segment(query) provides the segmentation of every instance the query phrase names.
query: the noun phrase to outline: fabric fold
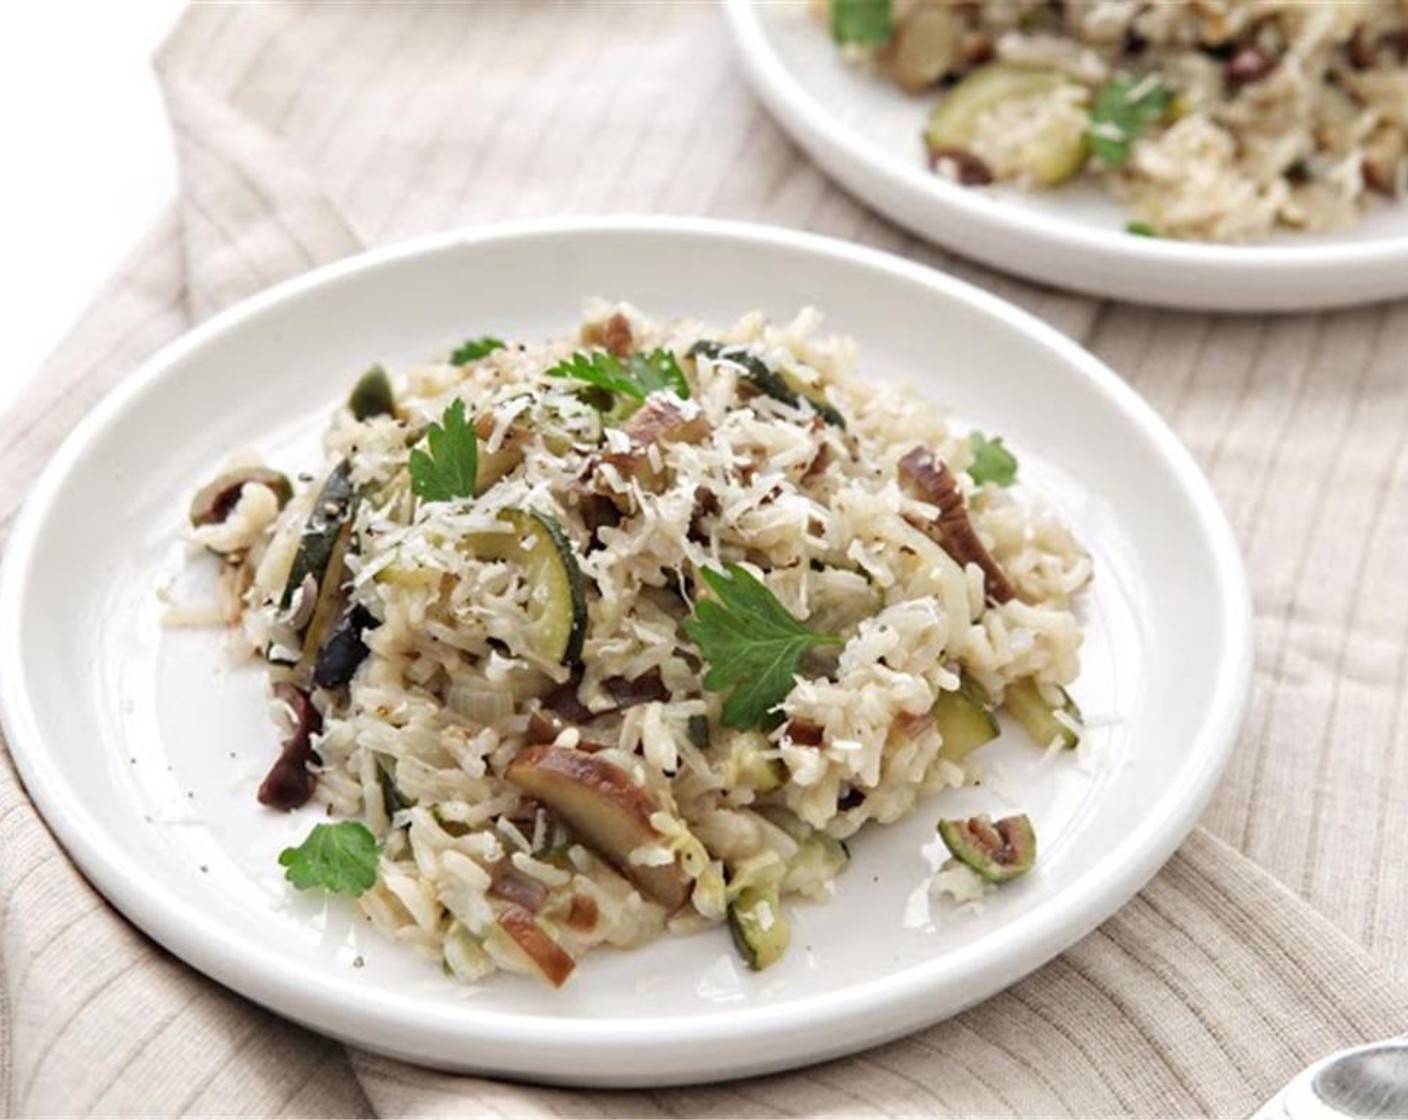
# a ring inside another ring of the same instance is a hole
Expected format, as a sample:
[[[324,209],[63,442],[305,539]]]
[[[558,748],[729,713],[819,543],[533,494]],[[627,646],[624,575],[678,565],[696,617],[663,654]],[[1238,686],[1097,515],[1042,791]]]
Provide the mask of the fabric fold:
[[[491,219],[595,210],[694,213],[770,220],[870,244],[951,268],[1085,340],[1153,400],[1208,469],[1246,546],[1257,590],[1259,670],[1247,733],[1206,823],[1134,901],[1056,960],[985,1004],[905,1040],[809,1069],[741,1082],[645,1092],[586,1092],[439,1074],[337,1046],[243,1001],[165,954],[111,911],[67,861],[23,792],[7,754],[0,764],[0,1111],[7,1113],[554,1116],[1242,1115],[1325,1051],[1403,1030],[1408,997],[1408,885],[1385,878],[1408,851],[1408,726],[1400,718],[1408,670],[1408,611],[1391,561],[1407,547],[1408,400],[1395,359],[1408,339],[1408,304],[1290,320],[1193,316],[1100,304],[952,261],[868,213],[809,166],[743,89],[712,4],[269,5],[192,8],[161,54],[160,67],[182,169],[179,204],[84,316],[20,407],[0,421],[0,541],[41,465],[80,416],[126,372],[193,323],[273,283],[384,240]],[[1348,575],[1336,565],[1338,539],[1366,540]]]

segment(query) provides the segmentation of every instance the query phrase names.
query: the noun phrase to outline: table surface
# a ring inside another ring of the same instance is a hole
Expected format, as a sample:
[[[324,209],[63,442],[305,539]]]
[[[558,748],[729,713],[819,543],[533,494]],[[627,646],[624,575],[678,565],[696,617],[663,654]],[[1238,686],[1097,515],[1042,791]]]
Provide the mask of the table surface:
[[[0,115],[11,153],[0,212],[0,290],[6,307],[23,311],[6,315],[7,354],[0,366],[0,412],[10,407],[125,253],[176,195],[176,169],[167,122],[149,59],[184,7],[182,0],[139,0],[118,5],[16,4],[0,7]]]

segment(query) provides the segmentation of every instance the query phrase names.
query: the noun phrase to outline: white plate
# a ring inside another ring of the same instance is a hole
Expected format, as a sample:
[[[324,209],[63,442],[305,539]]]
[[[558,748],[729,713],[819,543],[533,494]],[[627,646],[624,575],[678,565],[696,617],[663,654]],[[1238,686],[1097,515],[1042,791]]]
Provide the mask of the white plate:
[[[556,1081],[619,1085],[724,1079],[819,1060],[913,1030],[991,995],[1056,954],[1124,903],[1177,847],[1208,797],[1235,739],[1250,675],[1249,599],[1237,548],[1207,484],[1174,436],[1119,378],[1066,338],[998,299],[923,267],[842,243],[756,226],[656,219],[522,225],[447,237],[368,254],[291,281],[214,319],[152,359],[83,421],[49,466],[16,526],[0,583],[0,699],[13,752],[34,800],[81,868],[118,908],[170,950],[226,985],[292,1018],[365,1047],[433,1065]],[[1089,757],[1043,757],[1013,735],[990,751],[992,782],[924,803],[908,822],[865,835],[831,905],[798,907],[792,954],[761,976],[742,970],[722,930],[589,957],[562,992],[510,975],[466,987],[354,921],[349,907],[290,897],[274,856],[307,830],[313,811],[283,816],[255,804],[254,786],[276,750],[259,670],[227,666],[215,632],[162,629],[157,591],[183,571],[183,517],[190,493],[231,450],[252,445],[291,470],[316,464],[315,431],[372,359],[400,369],[480,332],[531,339],[570,329],[587,294],[630,299],[660,318],[689,314],[724,323],[751,307],[789,318],[804,301],[828,310],[830,328],[855,335],[875,377],[913,377],[921,391],[1012,442],[1029,482],[1056,504],[1094,551],[1097,566],[1077,697],[1095,720]],[[939,815],[1015,809],[1032,814],[1043,845],[1038,869],[974,914],[929,905],[924,882],[941,854],[933,830]]]
[[[1331,235],[1282,234],[1264,246],[1230,246],[1161,240],[1128,235],[1121,209],[1091,186],[1038,194],[1010,188],[965,189],[936,177],[925,166],[920,133],[933,97],[911,97],[842,63],[824,27],[801,1],[725,0],[728,22],[749,81],[770,112],[819,165],[855,195],[923,237],[991,265],[1047,283],[1107,297],[1184,308],[1230,311],[1272,311],[1326,308],[1408,295],[1408,203],[1377,207],[1352,230]]]

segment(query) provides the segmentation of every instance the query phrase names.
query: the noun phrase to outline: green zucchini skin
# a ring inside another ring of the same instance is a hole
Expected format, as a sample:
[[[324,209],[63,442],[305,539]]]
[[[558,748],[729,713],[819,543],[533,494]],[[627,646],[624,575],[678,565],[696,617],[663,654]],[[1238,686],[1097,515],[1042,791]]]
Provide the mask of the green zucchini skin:
[[[790,942],[790,926],[781,908],[777,891],[754,887],[744,888],[728,908],[728,925],[733,942],[741,958],[751,971],[761,971],[775,963],[784,955]],[[760,917],[763,905],[771,911],[771,923],[766,925]]]
[[[574,667],[580,664],[587,630],[588,619],[585,583],[573,546],[559,522],[550,515],[531,509],[503,510],[498,517],[515,531],[476,534],[475,550],[482,558],[512,561],[527,566],[531,578],[545,580],[548,586],[544,613],[532,621],[529,631],[535,642],[534,652],[544,660]]]
[[[940,756],[951,761],[959,761],[976,749],[997,738],[1001,730],[991,710],[980,697],[981,690],[965,676],[961,676],[958,690],[941,692],[932,709],[933,722],[941,737]]]
[[[345,459],[334,468],[320,491],[302,531],[300,541],[280,603],[281,610],[289,608],[297,591],[311,574],[320,586],[339,537],[353,515],[355,491],[351,479],[351,465]]]
[[[572,545],[560,523],[551,516],[530,510],[528,514],[538,531],[546,535],[551,544],[566,583],[571,617],[571,623],[567,641],[560,657],[562,664],[572,666],[580,665],[587,629],[587,604],[585,592],[585,582]]]
[[[706,357],[712,360],[725,360],[740,366],[744,371],[745,379],[760,392],[791,407],[799,408],[804,401],[826,422],[845,430],[846,424],[843,415],[826,401],[796,388],[788,381],[786,375],[771,368],[756,356],[739,347],[731,347],[712,340],[702,340],[692,345],[688,352],[689,357]]]
[[[1004,695],[1002,708],[1015,718],[1036,746],[1046,748],[1058,739],[1064,749],[1074,749],[1080,742],[1080,735],[1055,717],[1054,713],[1059,710],[1078,723],[1081,719],[1080,709],[1063,687],[1055,686],[1061,700],[1055,706],[1044,697],[1034,678],[1027,677],[1010,684]]]

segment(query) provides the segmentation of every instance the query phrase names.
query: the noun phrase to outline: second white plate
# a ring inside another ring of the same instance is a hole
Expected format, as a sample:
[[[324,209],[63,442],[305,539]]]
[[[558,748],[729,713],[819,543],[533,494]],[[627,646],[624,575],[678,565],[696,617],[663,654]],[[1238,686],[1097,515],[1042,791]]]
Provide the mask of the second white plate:
[[[12,536],[0,586],[0,701],[11,748],[32,796],[69,853],[116,906],[167,948],[236,991],[329,1034],[415,1062],[503,1075],[601,1086],[720,1080],[816,1061],[913,1030],[991,995],[1052,957],[1127,901],[1174,850],[1207,800],[1235,739],[1250,673],[1248,590],[1232,535],[1204,479],[1167,427],[1120,379],[1069,340],[1013,307],[944,275],[866,249],[763,227],[657,219],[506,227],[367,254],[292,281],[214,319],[143,367],[85,421],[48,466]],[[164,629],[158,591],[187,571],[183,516],[192,491],[233,449],[250,445],[290,472],[318,464],[317,434],[357,373],[375,359],[396,370],[444,353],[467,334],[540,339],[569,329],[586,294],[631,299],[654,317],[697,316],[719,324],[755,307],[783,319],[808,302],[828,311],[828,327],[859,339],[864,371],[951,405],[958,415],[1006,437],[1021,457],[1023,480],[1053,502],[1096,556],[1077,696],[1091,720],[1089,751],[1046,758],[1016,736],[984,751],[989,780],[980,787],[930,799],[905,822],[863,834],[831,904],[797,907],[790,955],[761,975],[741,967],[722,929],[662,940],[634,953],[594,952],[562,991],[507,974],[470,987],[372,932],[347,905],[294,896],[282,879],[276,853],[305,834],[315,811],[281,815],[258,806],[253,791],[276,750],[261,671],[228,664],[219,632]],[[972,914],[931,903],[925,884],[942,855],[935,819],[977,811],[1030,813],[1042,841],[1038,869]]]
[[[933,97],[912,97],[843,63],[822,24],[808,10],[806,0],[725,0],[725,9],[740,60],[753,87],[770,112],[823,169],[859,198],[923,237],[982,262],[1062,288],[1113,298],[1182,308],[1227,311],[1276,311],[1329,308],[1408,295],[1408,202],[1374,209],[1354,229],[1332,235],[1286,234],[1266,245],[1236,246],[1169,241],[1128,235],[1119,208],[1094,190],[1074,187],[1044,194],[1001,188],[965,189],[933,175],[924,164],[920,133]]]

